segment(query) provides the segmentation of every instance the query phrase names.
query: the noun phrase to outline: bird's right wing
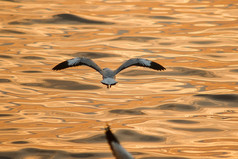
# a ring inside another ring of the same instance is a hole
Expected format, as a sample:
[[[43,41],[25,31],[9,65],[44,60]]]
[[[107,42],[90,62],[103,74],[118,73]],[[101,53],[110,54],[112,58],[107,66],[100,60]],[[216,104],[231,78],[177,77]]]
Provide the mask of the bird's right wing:
[[[165,68],[161,65],[157,63],[146,59],[140,58],[134,58],[130,59],[125,62],[118,68],[113,72],[116,74],[125,69],[131,66],[137,66],[146,67],[157,70],[163,70],[167,69]]]
[[[80,57],[75,57],[77,58],[70,59],[62,62],[55,66],[52,70],[58,70],[65,69],[65,68],[77,66],[84,65],[88,66],[94,69],[100,73],[101,74],[102,74],[102,70],[101,69],[95,62],[88,58]]]

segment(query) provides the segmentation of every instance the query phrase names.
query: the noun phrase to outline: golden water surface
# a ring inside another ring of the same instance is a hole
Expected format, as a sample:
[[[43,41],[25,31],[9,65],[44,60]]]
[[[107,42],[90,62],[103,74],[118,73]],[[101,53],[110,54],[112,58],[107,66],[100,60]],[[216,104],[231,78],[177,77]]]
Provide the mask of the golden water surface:
[[[123,146],[137,159],[213,159],[220,158],[233,159],[238,158],[238,0],[232,0],[104,0],[0,0],[0,7],[0,94],[0,159],[76,159],[80,158],[93,159],[103,158],[108,159],[113,157],[104,135],[104,127],[109,124]],[[101,75],[89,67],[81,66],[58,71],[52,71],[53,67],[60,62],[78,56],[91,58],[100,66],[115,69],[128,59],[137,57],[144,58],[157,62],[166,67],[166,71],[157,71],[146,68],[132,67],[122,71],[117,77],[118,84],[109,89],[100,83]]]

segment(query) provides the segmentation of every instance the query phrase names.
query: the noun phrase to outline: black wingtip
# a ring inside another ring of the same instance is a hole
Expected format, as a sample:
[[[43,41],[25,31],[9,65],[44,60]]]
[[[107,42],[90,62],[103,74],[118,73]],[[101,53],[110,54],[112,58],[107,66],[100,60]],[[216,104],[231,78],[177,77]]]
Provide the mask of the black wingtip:
[[[161,70],[166,70],[166,68],[161,65],[157,63],[152,61],[151,64],[151,68],[153,69],[163,71]]]
[[[68,63],[69,62],[65,61],[63,62],[62,62],[57,65],[53,68],[51,69],[54,70],[55,70],[55,71],[63,69],[69,67],[68,64]]]
[[[111,142],[115,142],[119,144],[120,144],[116,137],[114,136],[110,129],[110,127],[108,124],[107,127],[105,129],[106,132],[105,132],[107,140],[110,145]]]

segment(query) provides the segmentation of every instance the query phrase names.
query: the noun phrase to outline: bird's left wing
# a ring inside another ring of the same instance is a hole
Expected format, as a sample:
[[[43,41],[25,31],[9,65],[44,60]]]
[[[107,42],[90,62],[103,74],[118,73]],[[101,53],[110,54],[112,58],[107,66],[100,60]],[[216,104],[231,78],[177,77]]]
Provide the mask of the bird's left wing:
[[[122,64],[119,68],[118,68],[113,72],[116,74],[125,69],[131,66],[139,66],[146,67],[157,70],[163,70],[167,69],[165,68],[161,65],[157,63],[146,59],[140,58],[133,58],[126,61],[126,62]]]
[[[110,126],[108,126],[105,130],[107,131],[105,132],[108,143],[109,144],[114,156],[117,158],[115,159],[134,159],[130,153],[120,145],[120,143],[111,131],[110,128]]]
[[[52,69],[54,70],[58,70],[65,69],[65,68],[77,66],[84,65],[88,66],[94,69],[100,73],[101,74],[102,74],[102,70],[101,69],[95,62],[88,58],[82,57],[75,57],[77,58],[70,59],[62,62],[57,65]]]

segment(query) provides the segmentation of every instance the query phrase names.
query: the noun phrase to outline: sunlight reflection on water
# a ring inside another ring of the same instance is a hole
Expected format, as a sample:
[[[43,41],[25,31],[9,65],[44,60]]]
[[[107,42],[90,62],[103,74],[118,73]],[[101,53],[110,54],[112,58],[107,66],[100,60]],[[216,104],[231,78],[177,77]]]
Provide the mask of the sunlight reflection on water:
[[[106,124],[110,124],[112,130],[117,136],[123,145],[135,158],[148,159],[159,159],[226,158],[233,158],[237,156],[237,118],[238,106],[237,83],[238,79],[237,44],[237,7],[238,3],[230,0],[221,2],[215,1],[166,0],[158,2],[140,1],[67,1],[61,0],[56,2],[48,1],[13,1],[0,1],[2,7],[1,14],[0,44],[1,48],[0,109],[1,127],[0,131],[1,147],[0,158],[27,158],[71,158],[113,158],[105,139],[104,130]],[[166,67],[166,71],[160,72],[143,68],[132,68],[122,71],[117,77],[118,84],[109,90],[100,83],[102,77],[89,67],[81,66],[56,72],[51,69],[60,62],[78,56],[91,58],[100,66],[115,69],[128,59],[137,57],[146,58],[157,62]]]

